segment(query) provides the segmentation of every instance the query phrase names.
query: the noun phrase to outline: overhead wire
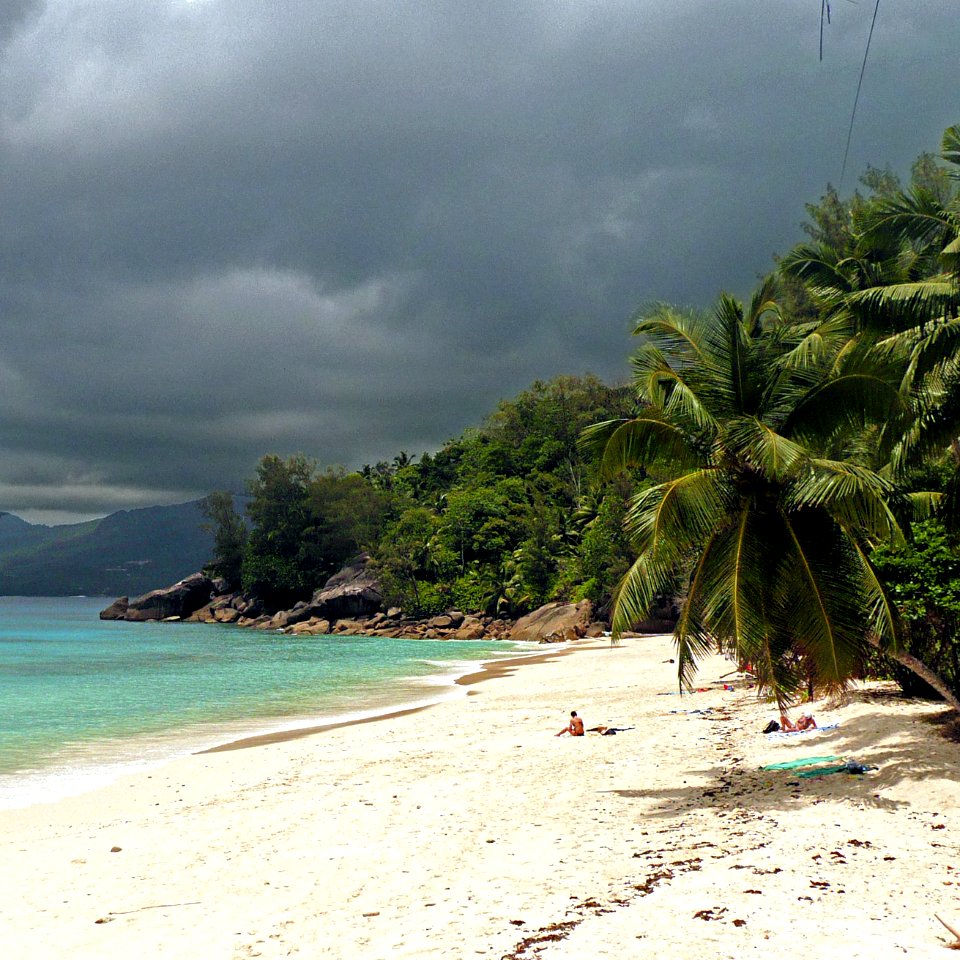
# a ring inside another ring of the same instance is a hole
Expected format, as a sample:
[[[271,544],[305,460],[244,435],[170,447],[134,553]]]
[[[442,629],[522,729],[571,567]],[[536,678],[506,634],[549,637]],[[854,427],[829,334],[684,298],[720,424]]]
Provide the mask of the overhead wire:
[[[840,180],[842,186],[848,160],[857,109],[865,72],[866,66],[878,13],[880,0],[876,0],[875,7],[872,18],[863,60],[861,68],[855,97],[850,119],[842,165]]]

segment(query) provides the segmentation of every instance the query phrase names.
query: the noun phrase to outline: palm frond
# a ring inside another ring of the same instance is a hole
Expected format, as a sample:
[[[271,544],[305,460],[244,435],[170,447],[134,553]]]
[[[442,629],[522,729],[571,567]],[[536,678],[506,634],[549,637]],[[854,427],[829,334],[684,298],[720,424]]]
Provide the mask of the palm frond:
[[[611,632],[615,641],[636,622],[646,616],[657,597],[667,593],[675,581],[677,565],[666,561],[651,551],[638,557],[622,579],[614,594]]]
[[[893,651],[899,647],[903,629],[902,619],[895,602],[880,578],[869,556],[857,539],[847,530],[850,542],[854,546],[861,570],[861,585],[867,616],[867,622],[869,633],[876,638],[881,649]]]
[[[959,167],[960,167],[960,123],[947,128],[943,134],[941,146],[941,154],[944,160]],[[960,178],[960,170],[955,172],[951,171],[951,177]]]
[[[911,190],[876,199],[864,215],[861,223],[865,236],[869,238],[879,235],[888,235],[915,248],[932,245],[939,251],[950,235],[955,233],[956,225],[936,194],[932,190],[914,186]]]
[[[940,253],[940,260],[944,269],[954,274],[960,275],[960,236],[959,236],[946,245]]]
[[[912,465],[929,456],[939,457],[954,445],[960,433],[960,396],[955,388],[938,396],[927,396],[915,418],[901,434],[890,455],[894,475],[899,476]]]
[[[633,382],[639,398],[653,409],[687,425],[689,429],[715,429],[715,419],[697,388],[688,382],[687,377],[696,377],[695,368],[681,364],[679,368],[673,366],[658,348],[650,344],[645,344],[629,359],[633,372]]]
[[[716,576],[711,576],[711,567],[715,562],[715,547],[720,533],[715,531],[705,542],[690,578],[686,601],[683,606],[674,633],[677,649],[678,677],[681,689],[691,687],[698,660],[710,654],[715,645],[715,640],[704,618],[704,612],[709,598],[705,594],[705,588]]]
[[[795,474],[810,458],[806,448],[779,434],[766,424],[754,417],[742,417],[728,422],[724,435],[725,445],[739,457],[764,476],[774,480],[781,481]]]
[[[798,517],[784,515],[782,519],[792,548],[786,553],[776,574],[785,624],[792,631],[794,648],[803,653],[815,670],[816,681],[828,687],[841,687],[850,677],[856,662],[865,645],[855,566],[851,564],[851,549],[845,538],[838,537],[839,528],[831,527],[813,516]]]
[[[909,357],[901,385],[904,391],[909,392],[926,377],[937,368],[954,361],[960,353],[960,317],[910,329],[885,339],[878,347],[887,344],[901,347],[909,350]]]
[[[790,490],[786,502],[792,512],[807,508],[822,508],[834,518],[841,518],[848,525],[897,544],[904,542],[905,537],[890,504],[896,489],[889,479],[863,466],[847,461],[834,461],[813,457],[810,461],[810,470],[800,476]]]
[[[661,408],[665,416],[682,419],[692,428],[716,431],[717,421],[704,402],[699,392],[691,387],[677,372],[670,371],[659,375],[659,385],[667,387],[666,396]]]
[[[850,294],[846,299],[847,304],[855,310],[862,323],[872,329],[902,329],[915,327],[943,317],[955,316],[960,305],[960,292],[955,282],[946,275],[921,281],[900,283],[870,288]]]
[[[704,575],[701,621],[712,636],[735,651],[739,661],[751,661],[760,687],[771,691],[779,703],[786,704],[794,695],[799,679],[795,666],[785,655],[789,649],[790,639],[773,616],[773,589],[776,583],[770,571],[770,545],[778,534],[771,526],[771,514],[746,502],[729,528],[718,537],[713,552],[715,559]]]
[[[702,319],[698,314],[687,311],[682,311],[668,304],[657,304],[654,308],[637,317],[633,335],[646,338],[657,350],[677,363],[690,363],[704,358],[700,341],[702,334]]]
[[[715,467],[693,471],[642,491],[635,496],[626,516],[626,528],[640,551],[654,551],[665,557],[679,557],[686,548],[703,540],[724,523],[731,507],[734,494],[723,471]]]
[[[928,519],[937,514],[945,498],[945,493],[938,491],[915,491],[903,495],[911,510],[911,520],[917,522]]]
[[[845,343],[849,342],[854,333],[854,326],[851,316],[844,312],[838,312],[825,321],[811,326],[792,348],[788,349],[775,361],[778,366],[788,370],[820,370],[823,365],[836,356]]]
[[[751,299],[748,311],[744,319],[745,328],[749,336],[754,336],[762,331],[764,318],[768,315],[772,315],[777,321],[783,321],[782,309],[777,301],[778,285],[774,276],[768,276],[756,290]]]
[[[727,411],[734,415],[744,412],[748,394],[748,344],[749,340],[745,326],[742,306],[730,296],[722,295],[717,303],[707,339],[709,346],[708,358],[703,370],[706,392],[720,396]]]
[[[581,435],[580,444],[583,449],[600,457],[601,474],[605,477],[610,478],[631,467],[666,464],[682,469],[699,465],[701,460],[684,431],[652,412],[646,412],[635,418],[605,421],[586,428]]]
[[[838,375],[824,381],[808,392],[794,407],[780,428],[780,432],[788,436],[823,436],[843,425],[860,424],[865,420],[879,422],[910,413],[908,406],[894,386],[882,377],[874,373],[851,372]]]
[[[784,274],[802,281],[814,297],[829,304],[835,304],[852,289],[850,280],[841,267],[841,256],[832,248],[825,245],[799,244],[783,257],[779,265]]]

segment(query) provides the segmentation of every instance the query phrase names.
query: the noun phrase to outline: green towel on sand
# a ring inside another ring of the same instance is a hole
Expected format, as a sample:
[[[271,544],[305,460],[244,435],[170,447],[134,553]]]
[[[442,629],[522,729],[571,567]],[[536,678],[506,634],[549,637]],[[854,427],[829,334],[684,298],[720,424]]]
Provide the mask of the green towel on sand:
[[[789,770],[818,764],[827,763],[841,759],[839,756],[823,756],[803,759],[799,759],[766,765],[760,769],[766,771],[775,770]]]
[[[878,767],[864,764],[854,760],[850,760],[841,765],[833,766],[819,767],[803,771],[798,773],[798,777],[805,778],[810,778],[839,773],[858,774],[863,774],[869,771],[878,769]]]
[[[798,773],[798,777],[804,778],[808,778],[845,772],[849,772],[847,764],[841,764],[843,765],[820,767],[808,770],[804,770]]]

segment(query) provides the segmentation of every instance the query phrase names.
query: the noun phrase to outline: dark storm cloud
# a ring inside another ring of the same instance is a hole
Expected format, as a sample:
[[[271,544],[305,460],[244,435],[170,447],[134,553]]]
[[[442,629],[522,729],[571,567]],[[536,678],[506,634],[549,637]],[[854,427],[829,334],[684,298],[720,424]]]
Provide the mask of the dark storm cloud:
[[[52,6],[20,2],[0,15],[0,163],[0,509],[88,513],[191,496],[248,476],[261,453],[302,451],[348,465],[437,446],[535,378],[591,370],[612,378],[625,375],[630,312],[652,298],[706,305],[722,286],[742,295],[797,236],[804,205],[836,181],[871,9],[847,3],[835,10],[822,65],[817,62],[818,6],[809,0],[780,3],[524,2],[431,0],[355,3],[107,0],[95,5],[63,0]],[[958,116],[951,81],[958,31],[951,3],[929,1],[880,12],[849,167],[889,163],[901,170]]]

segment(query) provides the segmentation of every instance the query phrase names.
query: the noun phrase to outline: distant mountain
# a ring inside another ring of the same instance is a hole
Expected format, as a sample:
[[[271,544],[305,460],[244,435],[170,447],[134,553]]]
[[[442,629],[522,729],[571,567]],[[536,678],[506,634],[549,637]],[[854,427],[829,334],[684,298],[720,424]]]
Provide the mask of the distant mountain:
[[[198,500],[190,503],[117,512],[101,519],[75,524],[52,526],[29,523],[12,514],[0,512],[0,595],[64,596],[79,595],[115,597],[123,595],[134,596],[170,584],[202,568],[212,557],[212,535],[201,529],[202,517]]]

